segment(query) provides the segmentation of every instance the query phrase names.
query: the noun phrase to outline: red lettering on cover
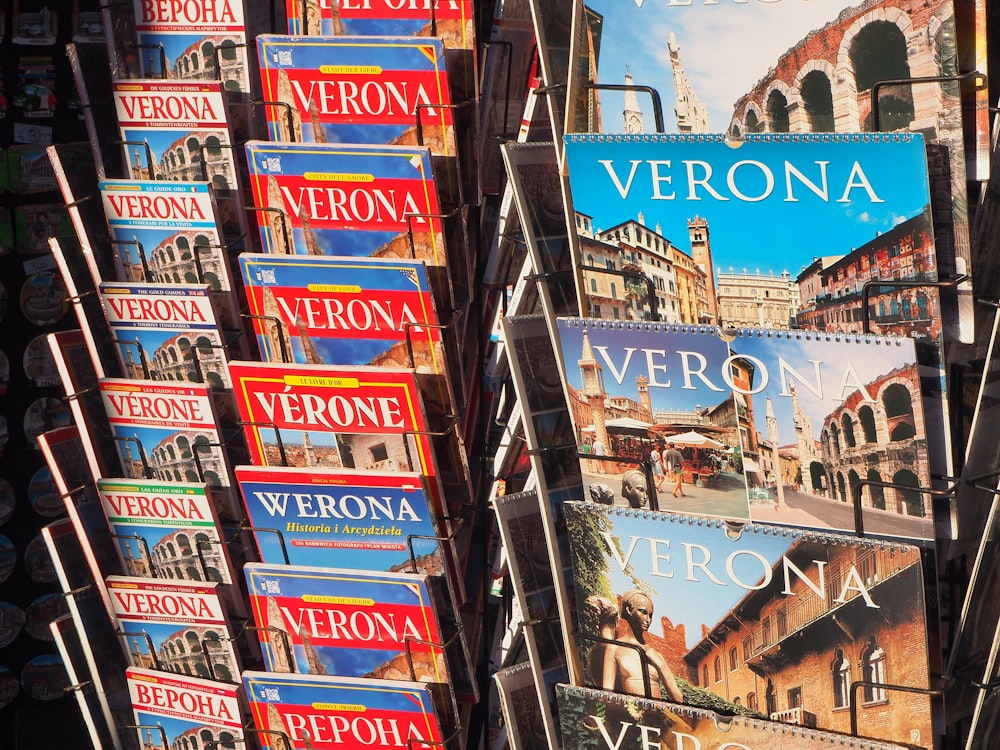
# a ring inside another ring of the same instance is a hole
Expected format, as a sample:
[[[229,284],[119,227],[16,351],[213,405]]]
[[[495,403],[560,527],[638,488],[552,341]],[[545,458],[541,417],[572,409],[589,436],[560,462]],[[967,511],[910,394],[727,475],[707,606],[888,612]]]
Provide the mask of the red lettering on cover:
[[[197,198],[186,196],[173,196],[159,195],[155,196],[135,195],[106,195],[116,215],[126,218],[136,218],[166,220],[207,220]]]
[[[194,498],[183,497],[133,495],[117,495],[105,494],[104,498],[114,511],[115,515],[122,516],[161,518],[177,518],[207,520],[198,504]]]
[[[348,190],[336,187],[301,187],[294,191],[285,186],[280,186],[280,191],[293,216],[300,216],[303,212],[315,221],[343,222],[386,224],[404,224],[407,216],[421,214],[418,197],[408,190],[355,188]],[[427,224],[427,218],[415,216],[414,223]]]
[[[228,1],[224,0],[219,4],[210,0],[142,0],[140,24],[159,23],[200,24],[236,24],[235,15]]]
[[[210,716],[220,720],[235,721],[231,708],[224,699],[202,694],[136,681],[134,683],[137,705],[145,707],[154,707],[180,711],[200,716]]]
[[[203,423],[206,419],[201,410],[202,405],[200,399],[157,397],[142,395],[117,395],[110,393],[106,393],[107,398],[118,416],[123,417],[154,419],[183,422]]]
[[[163,322],[174,322],[181,321],[186,323],[199,322],[204,323],[208,322],[199,304],[194,300],[180,298],[153,298],[117,297],[109,294],[105,299],[118,319],[143,321],[152,320]]]
[[[128,120],[206,121],[217,122],[221,119],[216,114],[208,97],[201,95],[174,95],[165,96],[157,95],[131,95],[119,98]]]
[[[399,399],[395,397],[353,396],[334,395],[325,400],[316,394],[308,393],[295,393],[288,390],[282,392],[266,393],[256,392],[252,394],[265,413],[267,420],[279,426],[289,424],[322,426],[332,431],[347,428],[379,428],[402,429],[404,425]]]
[[[169,594],[147,594],[114,590],[112,592],[122,611],[128,614],[159,615],[157,616],[204,618],[216,619],[216,616],[203,598],[197,597],[187,597]]]

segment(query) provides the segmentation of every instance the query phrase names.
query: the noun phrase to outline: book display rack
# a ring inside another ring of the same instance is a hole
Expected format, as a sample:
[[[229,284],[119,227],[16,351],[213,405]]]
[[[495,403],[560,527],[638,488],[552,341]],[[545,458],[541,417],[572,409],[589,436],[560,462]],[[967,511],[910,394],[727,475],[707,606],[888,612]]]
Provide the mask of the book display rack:
[[[298,750],[375,747],[448,750],[798,748],[986,750],[1000,724],[1000,455],[997,451],[1000,165],[990,107],[987,0],[682,3],[665,0],[200,0],[188,2],[24,0],[0,11],[0,706],[0,747],[63,750]]]

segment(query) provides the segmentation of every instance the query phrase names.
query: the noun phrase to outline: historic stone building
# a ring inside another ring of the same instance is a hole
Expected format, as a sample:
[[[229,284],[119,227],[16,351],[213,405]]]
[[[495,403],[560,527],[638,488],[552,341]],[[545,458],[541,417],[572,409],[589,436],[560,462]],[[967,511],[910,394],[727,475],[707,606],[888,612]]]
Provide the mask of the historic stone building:
[[[854,546],[834,545],[804,538],[796,541],[785,555],[813,584],[791,575],[790,594],[785,594],[786,578],[777,562],[768,583],[748,592],[731,611],[712,627],[703,627],[702,639],[686,654],[689,681],[734,702],[762,712],[774,720],[850,732],[851,684],[862,680],[875,684],[857,689],[855,705],[860,726],[878,726],[881,736],[902,738],[925,747],[932,744],[928,696],[881,688],[882,684],[926,688],[928,681],[927,637],[922,597],[914,595],[923,589],[919,550],[864,544]],[[878,608],[869,607],[858,582],[864,585]]]
[[[844,11],[820,28],[814,30],[780,56],[762,79],[736,103],[728,130],[735,138],[747,133],[895,131],[903,129],[918,132],[942,145],[929,145],[928,154],[933,205],[953,207],[950,215],[936,227],[938,249],[948,257],[968,258],[968,215],[965,196],[965,165],[961,159],[948,159],[947,150],[962,154],[961,109],[958,84],[954,81],[935,80],[884,87],[879,95],[878,128],[874,126],[871,102],[874,81],[939,78],[952,70],[949,64],[956,56],[953,34],[953,5],[943,0],[868,0]]]
[[[668,39],[668,52],[673,75],[675,98],[675,114],[679,133],[709,133],[711,129],[708,108],[695,92],[683,68],[680,57],[680,46],[677,42],[674,33],[670,32]]]
[[[223,260],[218,248],[204,232],[199,230],[182,230],[164,238],[153,248],[140,247],[136,241],[119,241],[114,244],[122,259],[126,274],[131,281],[143,283],[192,284],[207,283],[214,291],[222,288]]]
[[[155,661],[149,651],[149,643],[145,637],[129,634],[130,663],[138,666],[224,682],[238,681],[239,672],[228,651],[222,647],[222,639],[228,639],[228,634],[209,628],[191,627],[181,628],[169,635],[157,649]],[[206,653],[211,662],[206,662]]]
[[[211,444],[209,434],[196,430],[176,431],[156,445],[147,455],[148,464],[156,478],[165,481],[192,482],[202,482],[217,486],[221,484],[221,478],[227,475],[219,447]],[[195,450],[198,454],[197,463],[194,454]],[[199,476],[199,464],[202,471]]]
[[[729,327],[763,327],[787,330],[793,326],[799,302],[799,288],[789,272],[761,274],[759,270],[750,274],[745,268],[742,273],[716,271],[716,287],[718,297],[718,312],[721,325]]]
[[[801,298],[797,316],[798,325],[803,328],[841,332],[859,331],[863,329],[862,291],[866,282],[877,280],[914,281],[935,277],[936,267],[928,267],[926,248],[934,243],[930,217],[922,213],[902,223],[842,257],[817,259],[800,273],[796,280]],[[936,339],[940,334],[940,311],[936,295],[919,286],[884,290],[874,288],[868,293],[869,317],[875,330],[884,333],[902,333],[917,332]]]
[[[187,48],[174,60],[171,70],[171,78],[185,80],[222,80],[224,90],[239,91],[242,85],[242,76],[245,69],[245,50],[235,46],[242,43],[240,36],[216,34],[201,38]]]
[[[226,360],[221,346],[215,337],[204,335],[193,337],[189,334],[177,334],[161,344],[152,354],[142,349],[138,341],[119,341],[124,348],[128,377],[166,381],[178,381],[202,383],[221,388],[226,386]]]
[[[861,479],[919,487],[919,476],[929,476],[929,461],[922,409],[914,407],[914,394],[919,394],[919,375],[915,364],[886,374],[865,385],[868,398],[859,389],[850,394],[843,404],[824,418],[821,431],[822,467],[812,462],[807,469],[813,485],[827,488],[826,495],[847,503],[852,502],[852,489]],[[862,505],[907,515],[931,517],[933,500],[927,492],[870,486],[862,495]]]
[[[140,542],[135,550],[130,544],[126,550],[125,561],[129,575],[170,579],[178,579],[198,581],[221,582],[224,563],[219,545],[212,543],[205,534],[193,529],[184,529],[173,532],[148,548]]]
[[[233,168],[233,147],[227,143],[228,137],[224,131],[214,131],[206,130],[188,132],[169,145],[164,151],[158,164],[158,178],[173,181],[210,181],[217,190],[234,190],[237,184]]]

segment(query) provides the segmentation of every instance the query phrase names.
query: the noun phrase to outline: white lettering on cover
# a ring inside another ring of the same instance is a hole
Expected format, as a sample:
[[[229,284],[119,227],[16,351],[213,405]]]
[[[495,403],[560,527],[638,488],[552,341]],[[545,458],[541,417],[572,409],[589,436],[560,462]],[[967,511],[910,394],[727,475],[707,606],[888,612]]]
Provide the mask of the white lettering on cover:
[[[275,301],[289,323],[295,324],[301,318],[309,329],[369,331],[388,331],[403,332],[409,324],[415,324],[419,322],[411,309],[405,302],[397,306],[391,302],[371,299],[353,298],[345,303],[342,299],[298,297],[291,301],[275,294]]]
[[[768,164],[755,160],[742,160],[729,165],[721,178],[715,174],[711,163],[701,160],[681,160],[685,174],[686,190],[686,201],[699,201],[709,198],[715,201],[724,202],[734,199],[749,202],[757,202],[771,198],[778,183],[774,169]],[[782,201],[797,202],[794,182],[802,184],[818,198],[825,202],[851,203],[856,190],[862,191],[871,203],[884,203],[858,160],[854,161],[844,182],[839,197],[831,197],[827,171],[828,161],[807,162],[816,175],[811,178],[805,169],[784,159],[780,168],[784,190]],[[604,167],[615,190],[622,200],[627,200],[633,188],[641,189],[650,200],[677,200],[677,191],[665,189],[673,184],[672,165],[670,160],[628,160],[628,167],[618,166],[610,159],[601,159],[596,162]],[[755,185],[755,192],[750,193],[750,185]]]
[[[354,188],[349,190],[335,187],[301,187],[294,191],[285,186],[280,186],[280,192],[291,210],[290,215],[299,216],[304,212],[313,220],[339,222],[403,223],[408,215],[414,216],[413,222],[427,224],[427,218],[415,216],[421,213],[417,198],[408,191]]]
[[[295,393],[287,389],[281,392],[267,393],[254,392],[254,398],[264,410],[267,420],[275,424],[289,424],[321,426],[331,430],[349,427],[402,428],[404,424],[399,399],[395,397],[353,396],[333,395],[326,399],[311,393]]]
[[[298,110],[304,112],[310,111],[310,104],[314,103],[321,115],[357,115],[382,116],[413,115],[418,105],[429,105],[433,104],[424,86],[419,83],[413,86],[406,82],[387,81],[383,82],[369,80],[360,85],[351,80],[326,80],[309,82],[307,93],[299,81],[289,80]]]
[[[349,641],[374,642],[400,644],[409,639],[424,639],[424,635],[409,616],[402,616],[402,621],[398,623],[396,613],[369,612],[362,610],[355,610],[348,613],[337,609],[310,607],[302,607],[295,613],[289,607],[279,606],[283,621],[292,632],[301,633],[304,627],[313,639],[333,639]]]
[[[363,745],[383,747],[390,746],[396,747],[410,745],[412,740],[425,740],[417,724],[411,720],[402,724],[399,719],[388,719],[380,717],[369,718],[364,716],[345,716],[325,714],[299,714],[291,712],[283,712],[282,716],[295,740],[302,740],[307,734],[312,743],[334,746],[344,745],[349,746]]]

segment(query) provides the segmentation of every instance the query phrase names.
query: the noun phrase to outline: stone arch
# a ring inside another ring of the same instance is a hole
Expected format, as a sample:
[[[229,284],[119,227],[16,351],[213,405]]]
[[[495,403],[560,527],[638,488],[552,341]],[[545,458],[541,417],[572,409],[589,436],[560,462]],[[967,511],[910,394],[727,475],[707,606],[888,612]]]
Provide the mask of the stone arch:
[[[759,105],[752,101],[748,103],[743,116],[743,128],[745,133],[751,134],[764,132],[766,125],[766,119]]]
[[[837,471],[836,477],[837,491],[842,502],[848,502],[849,498],[848,498],[845,480],[843,472]]]
[[[874,411],[870,405],[864,404],[858,410],[858,417],[860,422],[865,443],[872,443],[877,442],[877,435],[875,417]]]
[[[915,33],[910,17],[902,9],[883,6],[858,17],[845,33],[838,54],[837,68],[850,83],[855,95],[850,98],[855,110],[855,128],[872,131],[871,113],[866,111],[863,118],[860,102],[862,95],[869,91],[874,81],[895,78],[909,78],[920,74],[910,69],[907,48],[911,43],[927,46],[914,39]],[[892,87],[892,99],[883,95],[880,107],[880,131],[906,127],[913,119],[912,105],[913,101],[912,92],[909,86]]]
[[[906,486],[902,488],[896,488],[897,503],[899,512],[903,512],[907,515],[922,517],[925,515],[922,494],[918,489],[920,485],[918,477],[908,469],[901,469],[893,475],[893,483]]]
[[[886,510],[886,504],[884,488],[878,484],[869,484],[868,489],[871,500],[871,507]],[[884,480],[876,469],[869,469],[865,478],[870,482],[880,483]]]
[[[790,110],[794,106],[798,106],[799,102],[798,98],[784,82],[776,80],[769,85],[764,97],[764,109],[766,113],[766,132],[776,132],[781,133],[790,132],[791,128]]]
[[[845,410],[842,414],[840,419],[840,423],[843,433],[845,448],[855,448],[857,444],[855,432],[855,421],[850,412]]]
[[[817,461],[812,461],[809,466],[811,484],[814,492],[819,492],[825,490],[827,485],[825,472],[822,464]]]
[[[835,132],[835,101],[837,97],[834,90],[837,80],[836,71],[833,65],[825,60],[809,60],[799,71],[794,84],[801,102],[801,111],[799,117],[799,126],[794,130],[813,132]]]
[[[916,433],[916,428],[912,400],[912,395],[906,384],[899,382],[890,382],[881,390],[880,399],[884,409],[890,441],[895,442],[912,438]]]

